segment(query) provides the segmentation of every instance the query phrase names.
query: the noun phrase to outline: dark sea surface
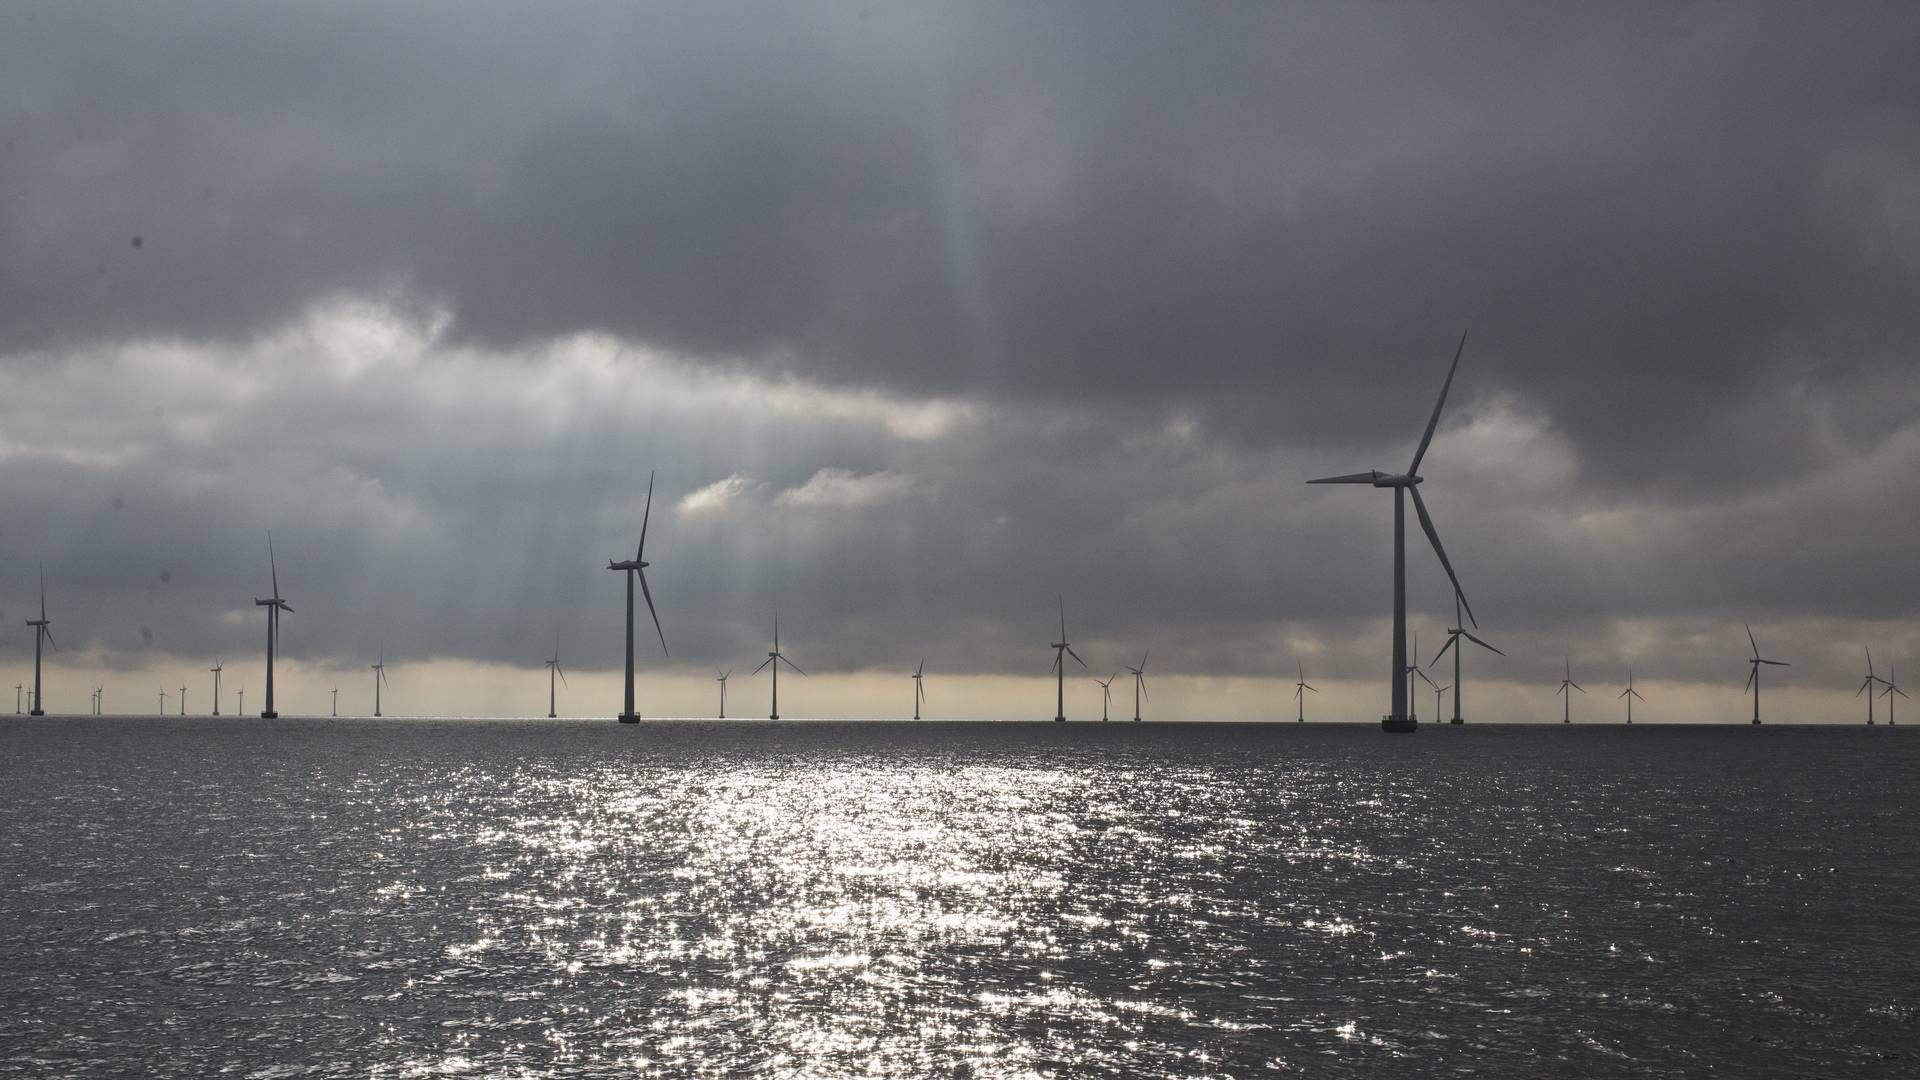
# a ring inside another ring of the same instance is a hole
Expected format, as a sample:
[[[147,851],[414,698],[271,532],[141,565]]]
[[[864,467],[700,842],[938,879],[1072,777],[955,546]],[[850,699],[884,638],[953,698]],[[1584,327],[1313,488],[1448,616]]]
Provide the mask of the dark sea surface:
[[[8,718],[0,733],[0,1076],[362,1077],[542,1075],[1014,1076],[1920,1076],[1920,735],[1910,728],[1435,727],[1393,738],[1371,726],[674,722]]]

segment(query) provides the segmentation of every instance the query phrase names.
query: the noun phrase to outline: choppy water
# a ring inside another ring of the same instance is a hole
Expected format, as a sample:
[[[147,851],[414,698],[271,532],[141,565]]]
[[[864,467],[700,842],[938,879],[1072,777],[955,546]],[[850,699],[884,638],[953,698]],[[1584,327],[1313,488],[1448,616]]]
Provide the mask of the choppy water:
[[[1920,1076],[1920,739],[1891,730],[1469,728],[1390,738],[1363,726],[1022,725],[171,720],[9,720],[0,733],[0,1075],[365,1076],[564,1074],[1311,1076]]]

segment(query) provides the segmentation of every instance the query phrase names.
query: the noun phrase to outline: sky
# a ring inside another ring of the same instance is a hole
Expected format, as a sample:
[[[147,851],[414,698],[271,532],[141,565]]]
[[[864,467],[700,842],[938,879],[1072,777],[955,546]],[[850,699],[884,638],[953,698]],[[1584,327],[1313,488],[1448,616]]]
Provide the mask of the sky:
[[[389,714],[545,714],[548,656],[562,655],[561,714],[618,711],[624,590],[605,562],[633,556],[643,519],[666,656],[641,615],[639,708],[652,716],[711,713],[717,669],[733,669],[728,711],[764,712],[772,620],[805,676],[782,680],[784,716],[905,716],[923,656],[930,716],[1048,719],[1060,596],[1074,648],[1068,715],[1097,716],[1102,679],[1147,651],[1150,719],[1291,718],[1296,670],[1315,685],[1310,717],[1373,722],[1386,709],[1393,508],[1385,491],[1304,485],[1323,474],[1406,468],[1462,331],[1469,336],[1421,489],[1493,654],[1469,652],[1465,707],[1472,720],[1557,720],[1563,664],[1583,686],[1575,718],[1615,719],[1629,670],[1646,697],[1636,721],[1744,719],[1748,622],[1770,657],[1766,705],[1783,719],[1860,723],[1865,656],[1920,683],[1920,363],[1920,10],[1908,5],[1093,4],[12,6],[0,18],[0,666],[30,686],[40,568],[58,647],[47,663],[49,711],[152,709],[163,686],[203,712],[224,662],[222,712],[259,701],[270,530],[286,598],[280,711],[366,711],[383,649]],[[1429,660],[1453,614],[1446,577],[1415,527],[1408,536],[1410,622]]]

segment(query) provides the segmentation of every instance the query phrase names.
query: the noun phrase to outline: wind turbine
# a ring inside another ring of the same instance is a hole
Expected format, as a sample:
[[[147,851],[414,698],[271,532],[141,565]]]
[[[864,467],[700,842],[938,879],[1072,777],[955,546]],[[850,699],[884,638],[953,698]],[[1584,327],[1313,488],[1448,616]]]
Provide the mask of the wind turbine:
[[[1064,618],[1064,601],[1062,595],[1059,599],[1060,611],[1060,641],[1050,644],[1056,651],[1056,657],[1051,669],[1057,674],[1057,707],[1056,722],[1064,722],[1064,656],[1071,655],[1087,669],[1084,660],[1074,653],[1067,640]]]
[[[1136,704],[1134,722],[1141,722],[1140,705],[1145,692],[1144,683],[1144,673],[1147,663],[1149,651],[1143,654],[1142,664],[1138,667],[1129,666],[1126,668],[1134,678]]]
[[[731,674],[731,668],[722,673],[716,666],[717,681],[720,685],[720,696],[719,719],[725,720],[725,705],[727,681]]]
[[[1464,331],[1426,430],[1405,473],[1394,475],[1374,471],[1313,480],[1308,483],[1366,484],[1394,490],[1394,554],[1393,569],[1394,591],[1391,678],[1392,695],[1391,712],[1382,718],[1384,732],[1414,732],[1418,727],[1409,705],[1410,686],[1402,682],[1407,665],[1404,515],[1405,496],[1410,493],[1421,525],[1465,609],[1470,625],[1478,627],[1417,488],[1424,480],[1417,473],[1436,428],[1466,340]]]
[[[277,568],[269,531],[268,538],[273,590],[272,598],[265,599],[255,598],[255,605],[268,608],[268,633],[266,679],[266,703],[260,717],[270,719],[278,717],[274,707],[274,663],[277,651],[277,634],[280,611],[291,613],[294,611],[280,595],[277,583]]]
[[[545,664],[549,668],[550,698],[549,718],[556,718],[556,699],[555,679],[557,675],[561,683],[565,681],[558,653],[559,638],[556,633],[556,642],[553,657]]]
[[[212,716],[219,716],[218,701],[220,689],[220,678],[224,665],[222,661],[209,670],[215,677],[215,683],[213,691],[213,703]]]
[[[1634,689],[1634,680],[1631,670],[1629,676],[1629,685],[1618,697],[1627,700],[1627,710],[1626,723],[1632,725],[1632,714],[1633,702],[1636,698],[1644,703],[1645,698]]]
[[[50,628],[50,623],[46,611],[44,572],[43,567],[40,572],[40,619],[28,620],[25,625],[35,628],[35,670],[33,692],[29,704],[30,716],[44,716],[42,689],[42,642],[57,649]]]
[[[244,687],[237,689],[237,700],[238,702],[236,710],[238,714],[244,715]]]
[[[382,644],[379,655],[379,662],[369,667],[375,674],[375,706],[373,714],[376,718],[381,717],[381,692],[382,684],[389,682],[385,673],[384,654],[384,644]]]
[[[1453,714],[1450,723],[1457,726],[1463,723],[1460,705],[1462,679],[1460,638],[1464,638],[1498,655],[1505,656],[1503,652],[1473,634],[1462,626],[1460,597],[1456,594],[1456,616],[1453,626],[1447,630],[1447,640],[1428,666],[1432,666],[1450,649],[1454,651]],[[1436,708],[1436,721],[1439,715]]]
[[[1452,688],[1451,686],[1434,686],[1434,690],[1436,694],[1436,701],[1435,716],[1438,717],[1440,713],[1441,707],[1442,696],[1445,691]],[[1432,685],[1430,679],[1428,684]]]
[[[1571,677],[1570,666],[1570,657],[1566,661],[1565,673],[1556,694],[1566,696],[1563,705],[1563,724],[1570,724],[1570,704],[1571,696],[1570,689],[1585,693],[1584,688],[1580,687]]]
[[[22,714],[22,693],[24,688],[24,684],[16,684],[16,715]]]
[[[1873,671],[1870,649],[1866,649],[1867,671],[1860,690],[1856,692],[1856,697],[1866,694],[1868,710],[1867,715],[1867,726],[1875,726],[1874,709],[1874,687],[1876,683],[1884,684],[1887,680],[1880,679]]]
[[[166,689],[162,688],[159,692],[159,715],[164,717],[165,713],[165,704],[168,695]]]
[[[805,672],[797,667],[780,652],[779,645],[778,614],[776,608],[774,620],[774,648],[768,654],[768,658],[750,674],[756,674],[763,669],[772,666],[772,705],[770,711],[770,720],[778,720],[777,688],[779,665],[784,663],[802,676],[806,676]]]
[[[1893,697],[1908,698],[1904,691],[1899,689],[1894,677],[1895,673],[1890,663],[1889,676],[1885,681],[1885,690],[1883,694],[1888,700],[1888,726],[1895,726],[1894,707]]]
[[[103,707],[104,687],[97,687],[93,693],[94,699],[94,714],[98,716],[103,714]]]
[[[1417,663],[1418,650],[1416,633],[1414,639],[1412,662],[1407,666],[1408,720],[1409,724],[1417,724],[1416,710],[1413,704],[1413,691],[1417,688],[1413,685],[1416,677],[1438,690],[1438,687]]]
[[[1749,661],[1751,669],[1747,687],[1753,691],[1754,706],[1752,725],[1761,725],[1760,712],[1760,684],[1758,673],[1762,665],[1783,666],[1790,666],[1789,663],[1761,658],[1749,625],[1746,627],[1753,653]]]
[[[920,661],[912,678],[915,683],[915,706],[913,719],[917,720],[921,719],[921,707],[925,699],[923,684],[924,662],[924,656]]]
[[[608,561],[608,570],[626,572],[626,629],[624,710],[617,719],[622,723],[636,723],[640,720],[634,706],[634,598],[633,593],[634,577],[638,576],[643,594],[659,635],[664,655],[669,654],[643,571],[651,564],[644,560],[644,546],[650,514],[651,495],[655,476],[650,472],[648,493],[643,518],[643,528],[635,556],[632,560]]]
[[[1298,707],[1297,722],[1304,723],[1304,692],[1318,692],[1316,688],[1311,687],[1305,680],[1303,666],[1297,663],[1298,679],[1296,686],[1296,691],[1295,695]]]
[[[338,688],[334,687],[331,692],[332,698],[331,715],[337,718],[337,702]]]
[[[1110,706],[1111,696],[1110,684],[1117,676],[1117,672],[1104,681],[1093,679],[1103,690],[1103,709],[1102,722],[1107,722],[1109,718],[1108,714]]]
[[[186,716],[186,697],[187,687],[183,686],[180,690],[179,703],[180,710],[179,715]]]

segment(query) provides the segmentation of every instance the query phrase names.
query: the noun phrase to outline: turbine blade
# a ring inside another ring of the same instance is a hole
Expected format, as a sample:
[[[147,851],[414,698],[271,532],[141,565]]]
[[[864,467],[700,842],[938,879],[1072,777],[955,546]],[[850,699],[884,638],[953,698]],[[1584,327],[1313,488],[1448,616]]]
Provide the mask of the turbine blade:
[[[559,676],[563,685],[568,685],[567,680],[563,669],[556,665],[555,670]]]
[[[1464,330],[1447,376],[1421,441],[1408,469],[1408,474],[1416,474],[1433,436],[1464,348],[1466,333]]]
[[[1477,622],[1445,552],[1417,486],[1407,488],[1412,496],[1419,520],[1434,550],[1454,587],[1457,596],[1465,610],[1469,623],[1477,629]]]
[[[1412,669],[1419,679],[1425,682],[1431,687],[1438,689],[1438,686],[1426,675],[1425,671],[1417,667]]]
[[[1860,689],[1856,691],[1856,698],[1857,698],[1874,684],[1870,679],[1863,683]]]
[[[655,622],[657,634],[662,645],[664,655],[670,655],[653,603],[644,573],[644,571],[636,570],[648,608],[650,614]]]
[[[1063,595],[1058,595],[1060,618],[1060,636],[1063,642],[1066,640],[1066,634],[1064,620],[1064,602]]]
[[[1757,666],[1750,670],[1750,676],[1742,690],[1751,689],[1757,677]]]
[[[757,674],[773,662],[773,657],[769,656],[767,660],[762,662],[759,666],[754,669],[750,674]]]
[[[782,655],[777,658],[780,662],[784,663],[792,670],[806,677],[807,673]]]
[[[1757,644],[1751,631],[1750,624],[1742,624],[1746,626],[1746,631],[1749,637],[1753,653],[1753,657],[1757,659],[1759,655],[1757,648]]]
[[[1081,658],[1068,646],[1065,651],[1068,655],[1072,655],[1078,662],[1082,663],[1083,668],[1087,668],[1086,662]]]
[[[644,560],[644,545],[650,518],[650,510],[651,496],[654,484],[654,473],[650,470],[648,491],[645,509],[643,513],[643,528],[636,554],[636,562]]]
[[[280,595],[277,583],[277,562],[275,559],[270,530],[268,537],[269,544],[270,562],[270,571],[272,578],[273,596],[277,599]]]
[[[1776,666],[1792,666],[1787,662],[1774,661],[1762,659],[1760,663]]]
[[[1585,693],[1584,688],[1580,686],[1577,682],[1573,682],[1569,679],[1569,684],[1573,689],[1578,690],[1584,694]]]
[[[1318,693],[1318,690],[1310,685],[1305,685],[1304,689],[1308,691]]]
[[[1630,688],[1627,690],[1623,690],[1616,698],[1626,698],[1631,692]]]
[[[1474,635],[1463,631],[1462,634],[1470,640],[1484,648],[1504,657],[1506,654],[1502,651]]]
[[[1446,641],[1430,662],[1428,666],[1432,666],[1437,663],[1446,653],[1450,649],[1454,647],[1457,639],[1455,635],[1449,634]]]
[[[1360,473],[1315,479],[1306,482],[1310,484],[1371,484],[1382,475],[1377,469],[1364,473]]]
[[[1889,689],[1892,693],[1896,693],[1903,698],[1908,698],[1909,696],[1904,691],[1900,690],[1896,687],[1889,687]]]

